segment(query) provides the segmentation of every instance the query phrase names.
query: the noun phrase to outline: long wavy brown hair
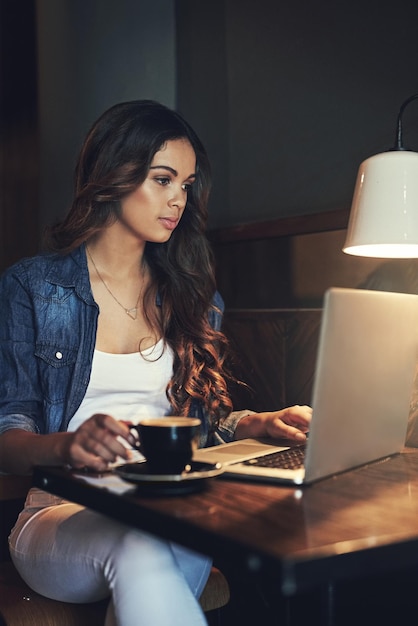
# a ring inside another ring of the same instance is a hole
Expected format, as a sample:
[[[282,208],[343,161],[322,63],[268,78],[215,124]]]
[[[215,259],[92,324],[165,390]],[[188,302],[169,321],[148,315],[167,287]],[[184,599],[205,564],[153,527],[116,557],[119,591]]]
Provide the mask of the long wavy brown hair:
[[[216,289],[212,252],[205,234],[207,222],[207,206],[210,188],[210,168],[206,152],[199,138],[187,122],[176,112],[154,101],[140,100],[115,105],[103,114],[91,128],[82,147],[76,168],[74,200],[66,217],[47,231],[45,242],[50,250],[61,253],[68,253],[117,219],[120,212],[120,200],[144,182],[155,154],[170,140],[185,138],[191,143],[196,155],[196,180],[188,194],[187,204],[179,224],[167,243],[147,243],[144,254],[152,279],[144,297],[144,312],[150,324],[173,350],[174,356],[173,376],[168,385],[167,392],[173,414],[190,415],[193,401],[201,403],[210,416],[213,428],[233,407],[228,391],[229,374],[224,363],[228,353],[228,342],[223,333],[211,327],[208,317],[214,307],[213,300]],[[157,295],[161,302],[160,316],[155,316],[155,303]]]

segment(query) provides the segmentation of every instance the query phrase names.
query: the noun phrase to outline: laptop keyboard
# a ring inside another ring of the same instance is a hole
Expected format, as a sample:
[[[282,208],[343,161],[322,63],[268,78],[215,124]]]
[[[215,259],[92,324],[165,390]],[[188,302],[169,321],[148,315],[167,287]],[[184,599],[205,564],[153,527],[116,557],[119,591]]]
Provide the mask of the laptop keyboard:
[[[304,466],[305,450],[305,445],[303,444],[298,446],[293,447],[281,451],[277,451],[266,455],[245,461],[244,464],[253,466],[284,469],[299,469]]]

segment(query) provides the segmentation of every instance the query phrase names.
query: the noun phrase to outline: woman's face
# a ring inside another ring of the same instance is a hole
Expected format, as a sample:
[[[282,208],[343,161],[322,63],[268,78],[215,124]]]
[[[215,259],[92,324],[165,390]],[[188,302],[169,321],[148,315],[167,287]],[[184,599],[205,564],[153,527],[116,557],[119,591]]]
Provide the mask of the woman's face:
[[[169,140],[162,149],[155,154],[147,176],[143,183],[134,191],[122,199],[119,223],[133,235],[142,240],[158,243],[162,243],[168,240],[181,219],[187,200],[187,194],[196,177],[196,158],[194,150],[187,139]]]

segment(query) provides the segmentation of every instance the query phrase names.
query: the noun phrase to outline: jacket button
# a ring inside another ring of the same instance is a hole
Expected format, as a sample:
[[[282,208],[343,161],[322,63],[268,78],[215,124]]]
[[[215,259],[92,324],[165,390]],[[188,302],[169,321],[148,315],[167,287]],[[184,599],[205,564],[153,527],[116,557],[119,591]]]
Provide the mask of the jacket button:
[[[62,353],[59,351],[58,350],[55,354],[56,358],[59,360],[61,360],[63,357]]]

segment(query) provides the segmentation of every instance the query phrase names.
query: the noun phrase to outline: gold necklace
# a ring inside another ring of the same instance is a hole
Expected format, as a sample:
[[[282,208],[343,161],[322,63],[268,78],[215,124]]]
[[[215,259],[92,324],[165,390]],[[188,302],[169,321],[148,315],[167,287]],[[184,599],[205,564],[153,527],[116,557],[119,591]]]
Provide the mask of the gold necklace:
[[[117,298],[112,292],[101,275],[87,246],[86,247],[87,253],[93,265],[98,277],[108,292],[115,301],[124,311],[132,320],[137,320],[138,306],[142,293],[144,282],[145,266],[143,265],[141,269],[141,275],[142,279],[141,286],[135,306],[130,308],[126,308]]]

